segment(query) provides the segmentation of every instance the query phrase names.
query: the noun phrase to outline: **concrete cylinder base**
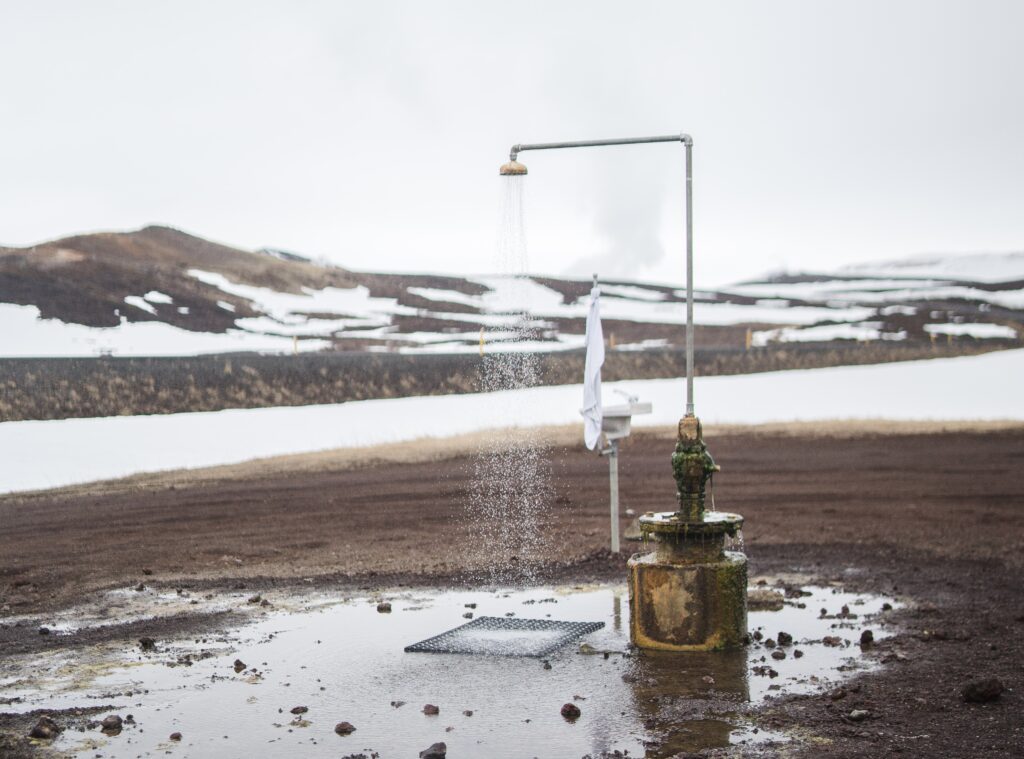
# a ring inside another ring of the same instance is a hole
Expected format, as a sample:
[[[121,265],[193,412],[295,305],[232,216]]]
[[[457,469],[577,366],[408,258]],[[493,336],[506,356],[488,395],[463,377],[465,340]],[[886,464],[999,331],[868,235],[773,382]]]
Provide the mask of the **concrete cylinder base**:
[[[724,649],[744,645],[747,629],[746,609],[747,563],[745,554],[725,550],[717,560],[695,563],[671,563],[657,553],[633,556],[628,563],[629,581],[631,640],[640,648],[671,651],[700,651]]]

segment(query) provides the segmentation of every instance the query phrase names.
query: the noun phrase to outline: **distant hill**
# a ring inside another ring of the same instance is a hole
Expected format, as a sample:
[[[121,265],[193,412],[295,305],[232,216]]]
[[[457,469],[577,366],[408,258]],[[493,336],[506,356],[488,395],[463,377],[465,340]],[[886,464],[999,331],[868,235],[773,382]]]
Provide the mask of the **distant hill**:
[[[187,355],[249,351],[269,353],[318,350],[458,353],[485,350],[521,349],[556,350],[582,347],[590,282],[581,280],[511,276],[468,277],[358,272],[314,262],[299,253],[268,248],[250,253],[166,227],[152,226],[133,232],[78,235],[26,248],[0,248],[0,356]],[[780,275],[697,294],[698,346],[724,347],[793,342],[867,341],[1018,340],[1024,320],[1024,253],[926,257],[850,267],[837,272]],[[602,283],[604,333],[618,350],[649,350],[683,344],[684,295],[678,288],[617,280]],[[529,340],[512,345],[521,324],[528,325]]]

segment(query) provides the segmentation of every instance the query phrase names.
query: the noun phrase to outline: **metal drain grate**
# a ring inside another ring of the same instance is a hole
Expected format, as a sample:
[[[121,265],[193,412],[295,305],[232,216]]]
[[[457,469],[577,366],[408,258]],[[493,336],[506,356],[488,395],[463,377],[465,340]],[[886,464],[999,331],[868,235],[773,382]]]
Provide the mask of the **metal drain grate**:
[[[471,622],[405,648],[405,652],[456,653],[507,656],[542,657],[578,638],[605,627],[603,622],[572,622],[547,620],[489,617],[479,617]]]

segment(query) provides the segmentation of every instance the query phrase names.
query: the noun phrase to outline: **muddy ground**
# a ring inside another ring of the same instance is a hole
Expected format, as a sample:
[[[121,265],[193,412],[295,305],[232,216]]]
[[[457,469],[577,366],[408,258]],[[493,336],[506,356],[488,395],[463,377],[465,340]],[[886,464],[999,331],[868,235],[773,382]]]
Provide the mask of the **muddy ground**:
[[[959,757],[1024,755],[1024,589],[1024,426],[914,426],[863,424],[708,430],[709,444],[723,470],[714,484],[717,507],[746,516],[745,540],[753,574],[796,570],[858,590],[892,593],[912,603],[891,615],[900,633],[874,650],[886,666],[853,682],[841,699],[825,694],[773,701],[755,717],[765,727],[795,731],[804,739],[782,753],[813,757]],[[429,446],[414,444],[375,451],[317,454],[195,473],[175,473],[0,499],[0,653],[38,651],[93,642],[100,636],[126,638],[191,630],[199,620],[183,617],[91,632],[83,639],[39,635],[49,611],[83,601],[100,588],[137,584],[185,588],[355,587],[470,584],[487,576],[488,557],[475,548],[465,507],[473,473],[472,450],[480,440],[467,439]],[[562,430],[549,431],[554,488],[547,509],[549,543],[533,558],[548,580],[579,580],[623,576],[623,559],[607,553],[607,468]],[[672,508],[671,431],[636,435],[621,452],[622,504],[639,512]],[[1009,690],[991,704],[966,704],[960,695],[966,682],[996,676]],[[33,622],[14,627],[3,620],[13,614],[31,614]],[[0,728],[23,730],[23,720],[0,716]],[[852,709],[868,709],[869,719],[854,723],[847,718]]]

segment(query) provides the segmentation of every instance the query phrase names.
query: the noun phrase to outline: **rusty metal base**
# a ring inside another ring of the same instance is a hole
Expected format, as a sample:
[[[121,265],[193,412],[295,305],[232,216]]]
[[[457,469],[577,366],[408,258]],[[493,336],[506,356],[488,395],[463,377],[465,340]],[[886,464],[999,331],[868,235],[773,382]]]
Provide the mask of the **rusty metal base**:
[[[747,560],[743,553],[726,551],[720,560],[701,563],[667,563],[656,553],[633,556],[628,563],[629,576],[631,641],[640,648],[671,651],[704,651],[737,647],[744,644],[747,631],[746,597],[747,581]]]

